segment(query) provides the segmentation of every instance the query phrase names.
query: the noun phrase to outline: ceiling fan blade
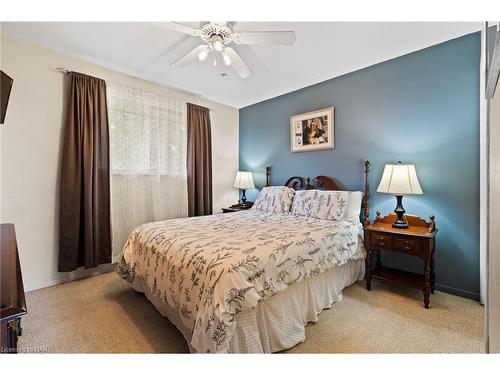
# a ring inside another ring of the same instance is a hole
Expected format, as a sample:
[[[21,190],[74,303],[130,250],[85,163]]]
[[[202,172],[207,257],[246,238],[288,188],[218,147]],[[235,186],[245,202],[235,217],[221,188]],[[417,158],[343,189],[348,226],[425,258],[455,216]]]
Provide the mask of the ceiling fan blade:
[[[165,22],[163,23],[155,23],[156,26],[166,29],[186,34],[193,36],[197,36],[201,35],[201,30],[181,23],[173,22]]]
[[[292,31],[264,31],[260,32],[254,31],[248,32],[240,32],[232,33],[232,38],[235,43],[240,44],[253,44],[264,45],[268,44],[273,45],[292,45],[295,43],[296,39],[295,33]]]
[[[225,52],[229,57],[231,61],[231,64],[235,70],[240,76],[241,78],[245,79],[252,75],[252,72],[245,62],[242,59],[239,55],[234,49],[230,47],[226,47]]]
[[[192,50],[177,60],[170,64],[171,66],[180,67],[184,66],[189,63],[198,59],[198,55],[203,51],[208,49],[208,45],[203,44],[196,47]]]
[[[226,26],[227,25],[227,21],[210,21],[210,23],[222,26]]]

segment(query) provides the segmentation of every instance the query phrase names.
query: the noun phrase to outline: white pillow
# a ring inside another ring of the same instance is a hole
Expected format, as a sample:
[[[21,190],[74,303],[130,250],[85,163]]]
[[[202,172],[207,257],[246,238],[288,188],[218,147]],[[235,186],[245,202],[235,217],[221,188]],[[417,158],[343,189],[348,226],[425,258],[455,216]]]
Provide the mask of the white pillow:
[[[346,209],[344,215],[344,220],[350,221],[355,223],[359,223],[360,221],[361,203],[362,205],[363,193],[360,191],[353,191],[349,192]]]
[[[300,216],[313,217],[318,219],[335,220],[340,220],[344,218],[349,192],[343,191],[304,190],[295,192],[292,208],[292,214]]]
[[[264,187],[259,194],[255,202],[251,208],[253,210],[268,212],[273,213],[282,213],[289,212],[291,207],[293,198],[295,194],[295,190],[284,186],[273,186],[271,187]]]

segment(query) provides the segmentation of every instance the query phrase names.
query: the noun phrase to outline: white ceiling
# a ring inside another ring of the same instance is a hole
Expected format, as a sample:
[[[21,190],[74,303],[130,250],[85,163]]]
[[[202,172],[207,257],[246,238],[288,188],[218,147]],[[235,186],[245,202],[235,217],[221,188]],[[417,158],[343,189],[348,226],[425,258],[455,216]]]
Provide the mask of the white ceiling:
[[[62,23],[46,22],[42,23],[2,23],[2,32],[20,38],[141,78],[194,93],[215,101],[239,108],[347,73],[479,30],[482,25],[478,22],[401,23],[387,22],[368,23],[364,22],[296,22],[292,23],[268,22],[235,22],[233,31],[266,30],[294,30],[297,38],[294,46],[233,46],[255,73],[244,81],[232,69],[220,63],[214,68],[211,61],[197,62],[182,68],[169,67],[171,63],[200,43],[198,38],[164,29],[150,23],[116,23],[108,22]],[[228,72],[228,77],[221,77],[220,72]],[[187,23],[195,26],[200,23]]]

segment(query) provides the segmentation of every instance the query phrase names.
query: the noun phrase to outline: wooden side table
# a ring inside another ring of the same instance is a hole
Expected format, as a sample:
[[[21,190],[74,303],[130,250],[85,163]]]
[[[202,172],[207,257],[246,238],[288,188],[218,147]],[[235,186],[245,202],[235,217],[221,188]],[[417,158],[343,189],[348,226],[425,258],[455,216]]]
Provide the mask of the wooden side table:
[[[224,213],[228,213],[235,212],[244,211],[249,209],[253,206],[253,202],[247,201],[246,204],[246,208],[241,208],[239,203],[226,208],[222,208],[222,212]]]
[[[373,278],[390,283],[419,289],[423,291],[425,308],[429,308],[430,295],[435,289],[435,272],[434,268],[435,238],[437,230],[435,226],[434,216],[430,216],[430,223],[417,216],[411,215],[406,215],[409,227],[405,229],[393,228],[392,224],[396,218],[395,213],[381,218],[379,211],[373,224],[366,225],[364,229],[364,238],[365,248],[367,252],[365,277],[367,289],[371,290],[371,279]],[[424,263],[423,274],[417,274],[383,266],[381,260],[381,250],[394,251],[411,255],[422,259]],[[371,257],[372,252],[376,252],[376,262],[372,270]]]

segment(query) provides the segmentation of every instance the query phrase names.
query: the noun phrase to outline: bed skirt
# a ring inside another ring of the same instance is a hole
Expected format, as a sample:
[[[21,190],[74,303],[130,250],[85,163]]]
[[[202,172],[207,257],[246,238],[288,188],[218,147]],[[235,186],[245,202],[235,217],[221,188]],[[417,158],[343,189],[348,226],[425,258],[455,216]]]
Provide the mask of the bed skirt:
[[[235,318],[236,324],[235,333],[230,342],[229,353],[272,353],[289,349],[305,340],[305,327],[308,322],[316,322],[321,311],[342,299],[342,290],[346,287],[363,278],[365,269],[363,258],[345,264],[296,283],[284,290],[259,303],[255,309],[237,314]],[[152,294],[146,282],[140,277],[136,275],[131,286],[136,290],[143,293],[162,315],[168,318],[184,336],[188,343],[191,352],[197,352],[190,346],[192,331],[181,322],[178,312],[163,301]]]

